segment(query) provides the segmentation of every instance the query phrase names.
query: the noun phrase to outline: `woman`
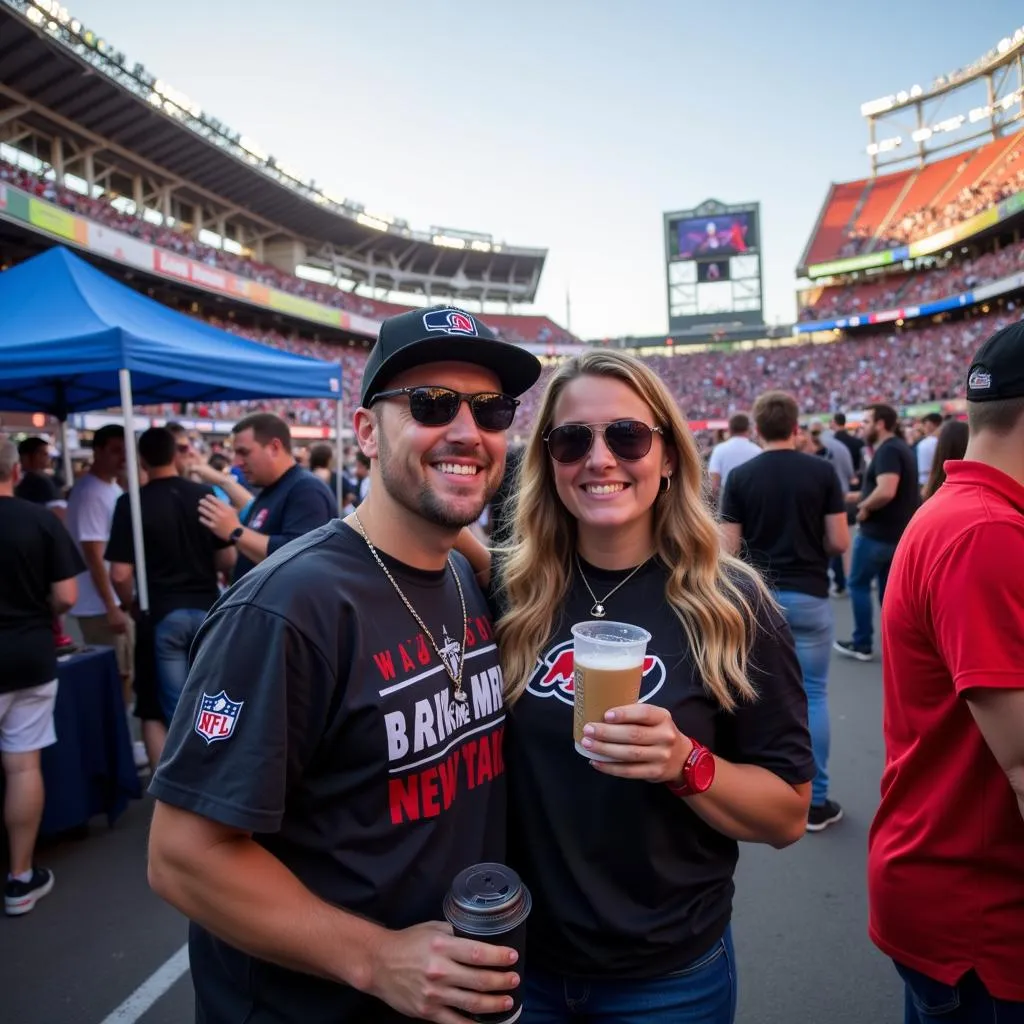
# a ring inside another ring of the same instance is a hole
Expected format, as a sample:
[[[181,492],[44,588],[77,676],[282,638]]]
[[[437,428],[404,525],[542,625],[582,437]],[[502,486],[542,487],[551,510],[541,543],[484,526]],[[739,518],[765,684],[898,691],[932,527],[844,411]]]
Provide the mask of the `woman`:
[[[502,611],[498,627],[507,697],[506,758],[510,791],[510,859],[535,896],[529,924],[524,1019],[536,1024],[598,1020],[732,1024],[736,1004],[735,965],[729,925],[738,840],[787,846],[804,832],[814,768],[806,725],[806,704],[790,633],[756,573],[722,552],[714,520],[703,498],[705,483],[696,445],[667,388],[650,369],[628,355],[594,350],[561,365],[547,386],[520,471],[513,543],[503,558],[495,593]],[[640,703],[610,711],[606,721],[586,724],[584,746],[615,761],[590,761],[574,751],[570,626],[601,612],[650,631]],[[693,774],[694,761],[713,769],[713,781]]]
[[[945,462],[951,460],[963,460],[969,437],[968,423],[956,420],[949,420],[941,428],[933,457],[929,477],[921,494],[925,501],[937,492],[946,479]]]

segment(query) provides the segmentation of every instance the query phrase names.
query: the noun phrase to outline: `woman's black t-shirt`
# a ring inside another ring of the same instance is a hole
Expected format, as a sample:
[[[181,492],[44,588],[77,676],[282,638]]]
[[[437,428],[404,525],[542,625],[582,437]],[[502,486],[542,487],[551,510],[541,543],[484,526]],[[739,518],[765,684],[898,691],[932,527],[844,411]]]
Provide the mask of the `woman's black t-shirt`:
[[[593,600],[577,575],[528,685],[506,722],[506,756],[510,806],[509,859],[533,893],[534,904],[528,927],[529,961],[548,970],[577,978],[651,978],[677,970],[711,947],[721,937],[730,919],[739,844],[711,827],[663,785],[602,775],[573,749],[573,670],[571,625],[589,619]],[[811,780],[814,774],[804,691],[791,635],[783,617],[768,606],[760,607],[749,672],[759,699],[724,713],[702,686],[681,624],[665,601],[666,569],[653,561],[607,601],[608,617],[642,626],[651,633],[640,698],[668,708],[680,730],[728,761],[762,766],[793,785]],[[581,563],[597,596],[606,593],[628,573],[603,571]]]

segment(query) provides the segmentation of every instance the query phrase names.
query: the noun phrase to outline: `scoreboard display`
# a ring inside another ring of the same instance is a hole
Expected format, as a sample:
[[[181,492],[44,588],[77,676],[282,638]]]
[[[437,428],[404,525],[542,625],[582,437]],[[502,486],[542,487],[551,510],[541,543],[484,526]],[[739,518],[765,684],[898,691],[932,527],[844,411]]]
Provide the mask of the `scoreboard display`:
[[[715,200],[708,200],[693,209],[666,213],[664,220],[669,332],[683,332],[700,326],[758,325],[763,323],[759,203],[749,203],[727,206]]]

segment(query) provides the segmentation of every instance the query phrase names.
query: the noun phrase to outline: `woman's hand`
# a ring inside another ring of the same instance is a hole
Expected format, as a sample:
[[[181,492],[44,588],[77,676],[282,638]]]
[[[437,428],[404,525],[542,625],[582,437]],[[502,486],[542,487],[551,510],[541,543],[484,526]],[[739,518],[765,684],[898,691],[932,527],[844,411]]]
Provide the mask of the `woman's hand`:
[[[640,703],[608,710],[603,723],[588,723],[584,729],[583,745],[588,751],[614,758],[613,762],[591,761],[592,766],[606,774],[623,778],[640,779],[652,782],[676,782],[681,778],[683,766],[693,747],[692,741],[678,730],[667,709],[649,704]]]

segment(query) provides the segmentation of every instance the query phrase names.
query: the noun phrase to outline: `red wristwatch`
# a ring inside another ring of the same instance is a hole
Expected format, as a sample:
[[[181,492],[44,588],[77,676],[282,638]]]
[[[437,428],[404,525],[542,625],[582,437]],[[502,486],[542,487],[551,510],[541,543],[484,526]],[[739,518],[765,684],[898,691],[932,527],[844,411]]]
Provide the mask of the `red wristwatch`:
[[[705,792],[712,785],[715,775],[715,760],[711,750],[692,740],[693,748],[683,764],[681,781],[665,783],[670,790],[676,797],[688,797]]]

